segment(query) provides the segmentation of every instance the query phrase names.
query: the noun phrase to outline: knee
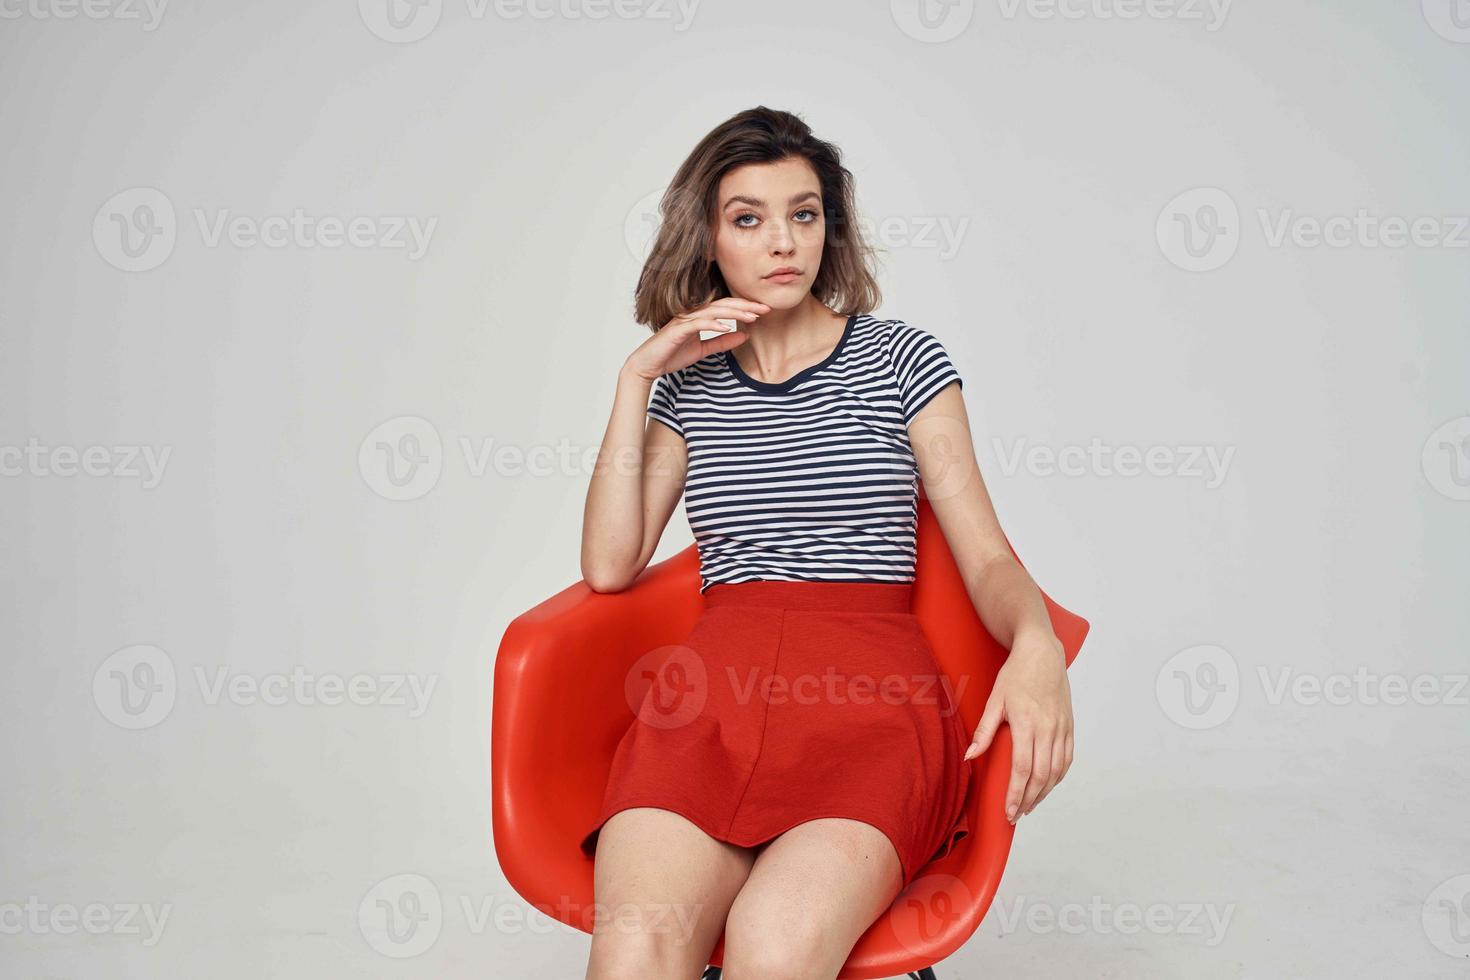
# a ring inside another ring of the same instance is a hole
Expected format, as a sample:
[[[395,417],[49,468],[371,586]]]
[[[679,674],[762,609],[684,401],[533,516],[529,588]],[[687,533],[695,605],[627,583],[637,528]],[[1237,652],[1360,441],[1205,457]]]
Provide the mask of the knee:
[[[769,921],[757,923],[733,918],[726,924],[723,980],[824,980],[835,976],[846,957],[834,947],[833,939],[807,921]]]
[[[689,964],[694,958],[690,949],[657,936],[635,934],[615,935],[595,935],[585,980],[688,980]]]

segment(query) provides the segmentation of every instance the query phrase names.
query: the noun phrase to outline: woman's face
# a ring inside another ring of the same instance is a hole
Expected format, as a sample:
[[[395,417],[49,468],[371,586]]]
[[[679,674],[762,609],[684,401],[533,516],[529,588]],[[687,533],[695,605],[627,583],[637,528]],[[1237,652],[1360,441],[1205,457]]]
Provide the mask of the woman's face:
[[[742,165],[726,174],[719,182],[713,256],[732,295],[762,302],[774,309],[796,308],[810,292],[821,262],[826,234],[826,216],[823,210],[818,177],[808,162],[800,158],[790,158],[775,163]],[[797,273],[773,276],[778,269],[795,269]]]

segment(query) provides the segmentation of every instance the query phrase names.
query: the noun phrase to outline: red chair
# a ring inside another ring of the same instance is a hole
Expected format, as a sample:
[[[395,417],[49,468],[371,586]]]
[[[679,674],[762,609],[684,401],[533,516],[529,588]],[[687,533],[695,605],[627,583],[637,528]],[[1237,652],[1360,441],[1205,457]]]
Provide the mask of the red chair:
[[[593,924],[593,864],[579,851],[579,837],[596,817],[616,745],[633,720],[636,703],[625,694],[625,681],[632,663],[653,649],[682,641],[703,609],[697,549],[693,546],[645,570],[628,590],[601,595],[580,581],[512,620],[502,638],[495,663],[491,755],[494,846],[506,879],[527,902],[548,915],[591,934]],[[996,893],[1015,832],[1003,814],[1012,750],[1009,726],[1002,726],[988,751],[974,761],[967,809],[971,831],[942,859],[929,863],[855,944],[838,980],[910,976],[934,978],[931,965],[955,952],[978,928]],[[914,610],[958,699],[967,730],[974,730],[1007,652],[988,634],[973,607],[927,498],[919,499]],[[1070,667],[1089,628],[1088,622],[1044,597]],[[712,953],[707,978],[718,977],[725,942],[722,935]]]

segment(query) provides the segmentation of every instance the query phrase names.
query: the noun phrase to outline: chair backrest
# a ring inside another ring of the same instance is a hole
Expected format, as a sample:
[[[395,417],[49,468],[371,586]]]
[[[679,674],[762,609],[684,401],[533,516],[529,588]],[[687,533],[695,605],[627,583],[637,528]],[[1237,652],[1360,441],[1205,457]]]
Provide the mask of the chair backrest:
[[[645,570],[634,585],[620,593],[598,594],[579,581],[519,616],[505,629],[495,660],[491,744],[493,846],[508,881],[528,903],[550,916],[589,933],[593,923],[592,865],[578,849],[579,835],[596,816],[616,746],[633,719],[640,692],[634,688],[637,662],[683,640],[703,610],[697,547],[693,545]],[[1000,808],[1010,758],[1008,729],[1002,728],[991,750],[977,760],[967,810],[973,832],[940,861],[929,865],[855,946],[843,976],[898,976],[948,956],[977,928],[997,889],[1013,833]],[[1007,652],[991,637],[975,611],[929,502],[921,497],[918,507],[918,546],[914,610],[957,696],[968,728],[976,724]],[[1089,624],[1042,594],[1071,664]],[[711,963],[719,964],[724,940],[720,940]]]

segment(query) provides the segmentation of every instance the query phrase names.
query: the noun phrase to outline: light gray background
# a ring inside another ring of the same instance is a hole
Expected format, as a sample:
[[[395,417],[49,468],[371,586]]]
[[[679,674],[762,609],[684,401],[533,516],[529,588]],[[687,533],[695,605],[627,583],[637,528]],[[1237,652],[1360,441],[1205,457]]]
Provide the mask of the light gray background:
[[[800,112],[855,173],[860,205],[884,243],[882,315],[910,320],[940,336],[964,378],[985,475],[1013,545],[1055,599],[1094,624],[1072,677],[1078,732],[1075,770],[1023,823],[995,908],[940,977],[1463,977],[1469,932],[1470,26],[1448,2],[433,6],[395,33],[378,2],[6,7],[0,24],[0,973],[20,977],[505,977],[583,975],[588,936],[527,912],[496,863],[488,783],[492,660],[503,628],[577,577],[587,473],[623,357],[647,335],[629,318],[655,194],[696,141],[732,113],[759,103]],[[427,247],[211,241],[220,215],[434,223]],[[240,690],[213,697],[216,672],[252,684],[298,668],[367,684],[434,683],[420,707],[392,698],[321,705],[309,685],[263,704]],[[1381,218],[1437,221],[1439,241],[1377,247],[1270,240],[1277,221]],[[371,928],[379,897],[428,887],[442,907],[413,957]],[[1005,463],[1017,445],[1046,451],[1161,447],[1155,474]],[[1189,223],[1223,231],[1196,272],[1179,242],[1156,234]],[[153,681],[155,717],[131,730],[118,678]],[[129,270],[117,219],[167,227]],[[1369,675],[1335,702],[1274,685]],[[548,467],[478,454],[570,448]],[[1429,703],[1385,704],[1386,685],[1420,683]],[[1194,451],[1230,453],[1222,481],[1188,461]],[[160,480],[146,477],[131,452],[169,452]],[[660,559],[691,541],[676,512]],[[168,912],[159,936],[128,905]]]

